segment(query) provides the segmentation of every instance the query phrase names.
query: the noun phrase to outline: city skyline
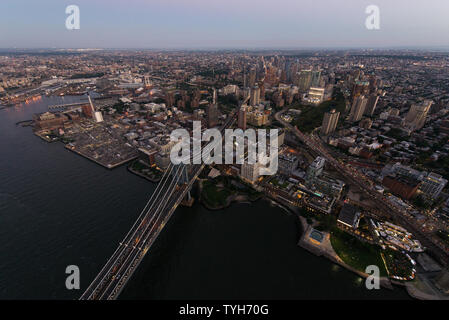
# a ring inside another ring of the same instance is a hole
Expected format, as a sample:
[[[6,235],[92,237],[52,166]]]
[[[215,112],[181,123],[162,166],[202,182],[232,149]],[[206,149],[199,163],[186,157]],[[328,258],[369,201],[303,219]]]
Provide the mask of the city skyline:
[[[260,1],[220,0],[4,0],[0,2],[0,163],[0,196],[2,259],[0,266],[0,299],[141,300],[177,300],[163,309],[166,316],[277,316],[279,308],[273,301],[287,300],[298,314],[300,300],[390,299],[449,300],[449,32],[445,13],[449,8],[448,0],[431,0],[425,4],[417,0],[320,0],[311,3],[299,0]],[[255,304],[222,304],[243,299]]]
[[[40,259],[16,257],[16,252],[33,250],[25,242],[15,242],[17,230],[4,225],[7,240],[8,260],[19,267],[4,270],[12,277],[3,292],[3,297],[62,297],[92,300],[115,299],[136,294],[145,298],[156,297],[149,288],[131,289],[140,273],[150,270],[140,265],[149,254],[157,265],[163,265],[154,253],[160,233],[176,242],[188,239],[188,235],[172,234],[169,224],[179,223],[180,211],[195,213],[205,207],[208,218],[215,209],[243,229],[254,225],[241,222],[248,209],[260,205],[255,214],[272,214],[274,202],[288,210],[301,226],[276,252],[293,247],[281,261],[282,270],[266,280],[278,283],[278,274],[291,267],[284,284],[300,274],[311,274],[320,279],[329,275],[333,280],[314,283],[322,286],[314,296],[336,298],[343,296],[321,294],[338,286],[347,297],[373,296],[386,297],[385,290],[374,293],[372,289],[381,290],[380,282],[371,283],[368,276],[356,295],[349,281],[336,283],[327,266],[320,272],[323,260],[313,266],[296,263],[294,257],[304,251],[326,256],[331,263],[338,259],[343,268],[357,271],[360,280],[373,272],[376,280],[383,274],[389,287],[397,280],[406,281],[406,292],[417,299],[447,299],[449,273],[444,269],[448,263],[449,165],[449,107],[448,82],[449,54],[406,50],[397,52],[335,51],[294,54],[280,50],[271,52],[225,52],[113,50],[93,51],[26,50],[18,52],[3,51],[0,60],[1,144],[6,146],[3,168],[13,165],[21,170],[2,170],[7,182],[0,193],[7,194],[5,211],[14,220],[22,210],[15,199],[30,204],[35,217],[40,220],[50,214],[50,225],[63,214],[69,224],[58,229],[68,233],[58,236],[54,230],[32,238],[35,244],[58,254],[47,274],[61,274],[50,281],[45,277],[38,293],[26,282],[16,289],[13,276],[32,274]],[[210,293],[207,283],[222,279],[231,270],[241,270],[244,280],[252,263],[232,254],[225,258],[221,254],[216,258],[240,264],[209,275],[181,276],[194,281],[207,297]],[[267,297],[311,298],[309,286],[300,280],[292,293],[285,284],[275,293],[268,287],[258,287],[257,282],[239,287],[240,297],[252,297],[255,289]],[[179,163],[179,134],[199,147],[203,157],[200,163]],[[269,139],[270,161],[264,173],[264,162],[251,163],[251,146],[265,149],[259,134]],[[83,221],[89,231],[79,237],[79,229],[68,226],[80,222],[79,210],[66,205],[75,194],[87,215]],[[75,156],[108,170],[109,183],[97,178],[104,169],[86,169],[83,164],[69,165]],[[248,144],[242,136],[227,149],[227,135],[238,128],[245,128]],[[177,279],[172,294],[194,298],[189,289],[184,292]],[[172,257],[184,253],[195,264],[197,247],[190,252],[165,251]],[[103,207],[110,197],[118,200],[113,205],[127,204],[124,210]],[[272,230],[272,222],[261,221],[261,226],[278,237],[285,232]],[[106,248],[117,247],[112,255],[91,243],[107,243]],[[215,294],[230,298],[235,297],[233,292],[222,291],[222,285]],[[145,181],[145,186],[126,178],[131,174]],[[256,233],[244,232],[237,246]],[[110,222],[124,227],[110,233]],[[48,233],[63,242],[46,242]],[[124,197],[122,187],[132,192],[133,198]],[[258,129],[257,144],[248,137]],[[225,153],[213,145],[225,142]],[[40,202],[52,205],[34,205],[30,195]],[[92,224],[92,212],[102,216]],[[213,221],[206,229],[219,230]],[[208,238],[214,253],[217,242]],[[228,214],[236,210],[240,214],[238,219]],[[165,280],[160,283],[161,288],[171,287]],[[224,250],[234,246],[225,240]],[[272,243],[271,237],[256,241]],[[24,260],[30,261],[25,268],[20,266]],[[21,237],[26,241],[29,237],[26,231]],[[150,276],[166,279],[150,271]],[[264,262],[265,255],[254,259]],[[115,192],[107,189],[114,183]],[[209,151],[213,147],[213,161]]]
[[[146,48],[150,49],[263,48],[311,48],[448,48],[449,36],[444,7],[449,9],[449,4],[439,0],[433,0],[423,5],[418,1],[359,1],[353,0],[345,1],[345,5],[325,0],[313,4],[288,0],[280,0],[275,5],[267,1],[217,1],[210,3],[200,0],[189,1],[177,0],[171,2],[134,0],[130,2],[97,0],[59,1],[45,0],[38,3],[24,0],[15,1],[7,0],[0,3],[0,48]],[[75,4],[80,7],[80,30],[66,30],[65,25],[65,7]],[[380,11],[380,30],[369,30],[364,26],[368,15],[364,12],[369,5],[377,5]]]

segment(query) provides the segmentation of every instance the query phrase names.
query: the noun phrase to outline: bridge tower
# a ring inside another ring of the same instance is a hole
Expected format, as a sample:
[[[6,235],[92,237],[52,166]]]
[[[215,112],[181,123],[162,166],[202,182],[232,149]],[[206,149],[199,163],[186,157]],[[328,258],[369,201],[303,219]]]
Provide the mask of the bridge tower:
[[[180,176],[178,184],[181,185],[186,185],[190,182],[189,171],[189,165],[186,165],[181,163],[181,164],[176,165],[174,170],[173,171],[173,172],[178,171],[177,165],[178,166],[180,166],[179,172],[180,170]],[[189,189],[185,198],[182,203],[183,205],[188,206],[192,206],[193,204],[194,199],[191,195],[191,193]]]

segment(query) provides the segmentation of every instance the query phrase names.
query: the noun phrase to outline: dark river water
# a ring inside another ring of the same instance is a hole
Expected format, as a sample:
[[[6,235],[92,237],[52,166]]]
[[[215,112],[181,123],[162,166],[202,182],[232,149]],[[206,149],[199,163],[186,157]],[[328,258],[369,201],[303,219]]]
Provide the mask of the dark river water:
[[[123,167],[110,171],[65,149],[61,143],[48,143],[33,135],[31,128],[18,126],[15,122],[31,119],[33,113],[47,111],[47,105],[77,101],[80,97],[43,97],[40,101],[0,111],[0,299],[77,299],[98,272],[132,225],[154,189],[153,184],[130,173]],[[367,291],[361,278],[323,258],[315,256],[295,245],[302,231],[296,217],[266,201],[251,204],[235,204],[223,211],[209,211],[197,203],[191,208],[178,208],[175,213],[121,295],[121,299],[345,299],[408,299],[407,293],[401,288]],[[65,286],[65,270],[68,265],[78,265],[81,275],[81,290],[67,290]]]

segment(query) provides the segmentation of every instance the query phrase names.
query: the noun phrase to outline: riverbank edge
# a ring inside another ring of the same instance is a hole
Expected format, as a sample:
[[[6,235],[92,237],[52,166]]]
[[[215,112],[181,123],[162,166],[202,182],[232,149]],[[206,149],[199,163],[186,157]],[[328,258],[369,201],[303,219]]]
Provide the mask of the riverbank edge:
[[[331,255],[327,252],[314,247],[309,246],[305,240],[306,235],[308,234],[312,226],[308,224],[305,218],[298,213],[285,206],[274,199],[270,198],[275,204],[284,209],[296,215],[300,222],[302,230],[302,233],[297,244],[298,246],[319,257],[323,257],[340,266],[352,272],[365,279],[370,275],[355,269],[345,263],[340,259],[340,260]],[[380,285],[386,289],[393,290],[394,288],[390,280],[386,277],[381,277],[380,281]],[[335,252],[335,256],[339,257],[338,256]]]
[[[220,206],[212,206],[210,205],[201,197],[203,185],[202,184],[203,180],[199,180],[199,203],[200,203],[207,209],[211,211],[217,211],[225,209],[229,207],[234,203],[252,203],[261,200],[265,198],[266,197],[262,194],[258,197],[254,199],[250,199],[249,195],[243,194],[238,194],[240,193],[230,195],[226,200],[226,203]]]
[[[127,166],[127,170],[132,173],[151,182],[153,183],[157,183],[162,179],[153,179],[143,174],[142,174],[131,168],[131,164],[130,162]]]
[[[205,201],[201,198],[200,199],[200,203],[207,209],[211,211],[217,211],[225,209],[229,207],[234,203],[252,203],[261,200],[265,198],[263,195],[259,197],[256,199],[249,199],[248,195],[244,195],[236,194],[238,195],[233,195],[228,197],[226,200],[226,204],[217,207],[211,206]]]
[[[317,256],[322,256],[352,272],[365,279],[369,276],[369,275],[354,268],[348,265],[338,257],[338,256],[335,252],[335,256],[330,255],[327,251],[319,249],[320,248],[310,246],[305,239],[309,232],[312,228],[312,226],[308,224],[305,218],[297,214],[303,228],[303,232],[299,241],[297,245],[304,249]],[[420,290],[414,286],[413,282],[402,282],[396,281],[387,277],[380,277],[380,285],[385,288],[390,290],[394,290],[394,286],[404,287],[410,297],[420,300],[441,300],[440,296],[434,295],[429,294]]]
[[[138,158],[138,156],[135,156],[131,158],[126,159],[118,163],[117,163],[110,165],[106,165],[95,159],[78,151],[78,150],[70,148],[68,145],[65,145],[65,148],[71,151],[76,154],[85,158],[105,168],[106,169],[112,170],[113,169],[121,166]]]
[[[326,258],[332,262],[352,272],[365,279],[369,276],[369,275],[354,268],[346,264],[341,259],[337,259],[324,250],[318,249],[320,248],[310,246],[305,240],[305,238],[309,233],[312,226],[308,224],[306,218],[305,218],[287,206],[273,198],[263,197],[272,201],[276,205],[289,212],[296,215],[300,222],[302,230],[302,233],[298,242],[297,245],[311,253],[317,256]],[[380,285],[385,288],[390,290],[394,290],[394,286],[399,286],[405,288],[409,296],[418,300],[441,300],[441,296],[432,295],[420,290],[414,286],[413,282],[406,282],[406,283],[395,281],[386,277],[381,277],[380,281]],[[338,257],[338,256],[335,252],[335,256]]]
[[[301,223],[303,230],[300,240],[298,242],[298,246],[304,249],[317,256],[321,256],[346,269],[352,272],[365,279],[370,275],[352,267],[339,258],[335,251],[334,252],[335,255],[332,255],[328,252],[317,247],[313,247],[309,245],[305,239],[308,234],[313,227],[307,223],[306,219],[298,214],[298,217]],[[380,277],[380,285],[384,288],[391,290],[395,289],[392,284],[392,283],[388,277]]]

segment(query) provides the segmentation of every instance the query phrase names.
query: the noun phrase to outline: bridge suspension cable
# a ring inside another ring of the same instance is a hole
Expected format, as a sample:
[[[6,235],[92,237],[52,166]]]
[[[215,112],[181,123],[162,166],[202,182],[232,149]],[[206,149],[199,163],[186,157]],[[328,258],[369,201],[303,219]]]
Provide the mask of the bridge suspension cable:
[[[167,179],[164,179],[172,172],[173,168],[172,164],[170,162],[169,166],[165,172],[162,179],[158,184],[155,190],[152,194],[138,218],[123,240],[117,248],[111,257],[108,261],[103,267],[100,272],[94,280],[86,290],[80,298],[81,299],[89,298],[95,293],[93,292],[86,297],[85,294],[94,289],[93,287],[102,275],[106,273],[106,275],[110,273],[110,271],[115,265],[110,263],[116,258],[117,254],[123,251],[123,246],[127,245],[129,241],[126,240],[130,238],[130,234],[134,235],[136,231],[136,226],[141,223],[143,219],[148,213],[151,208],[147,210],[148,205],[153,201],[155,194],[159,195],[161,186],[165,185]]]
[[[149,221],[145,223],[146,227],[140,231],[140,235],[138,235],[138,238],[132,238],[138,240],[135,244],[127,248],[130,252],[130,254],[126,256],[125,260],[121,262],[119,269],[114,272],[119,278],[119,282],[114,285],[115,281],[111,281],[104,290],[102,296],[101,294],[100,299],[104,298],[108,299],[114,295],[114,291],[116,291],[116,287],[120,285],[121,281],[125,277],[127,272],[133,267],[132,262],[137,258],[141,251],[140,250],[141,243],[144,244],[146,239],[147,235],[151,233],[153,229],[157,224],[157,220],[163,210],[159,210],[161,205],[167,197],[167,195],[177,182],[174,178],[169,185],[161,199],[162,199],[158,206],[155,210]],[[176,174],[177,175],[182,168],[178,167]],[[152,205],[148,212],[150,212],[154,205]],[[167,178],[165,182],[169,181]],[[159,196],[156,198],[159,199]],[[179,175],[178,178],[179,181]]]
[[[193,161],[187,163],[192,164],[192,175],[183,186],[177,187],[182,176],[186,178],[182,171],[187,170],[187,165],[182,163],[176,165],[172,163],[169,164],[156,188],[135,222],[115,251],[96,277],[79,299],[115,299],[121,291],[129,278],[138,266],[149,249],[176,208],[185,196],[204,167],[206,162],[210,159],[210,151],[220,142],[214,140],[205,146],[207,157],[203,157],[201,165],[195,164],[202,156],[201,150],[188,157]],[[220,129],[221,133],[232,124],[235,119],[236,111],[226,121]]]

